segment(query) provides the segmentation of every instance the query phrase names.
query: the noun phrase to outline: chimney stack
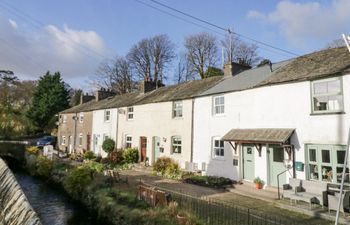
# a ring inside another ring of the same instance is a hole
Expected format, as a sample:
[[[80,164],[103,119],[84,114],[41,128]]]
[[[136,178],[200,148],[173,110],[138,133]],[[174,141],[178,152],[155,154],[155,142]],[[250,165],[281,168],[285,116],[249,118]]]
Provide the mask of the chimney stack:
[[[95,98],[96,102],[107,98],[113,96],[117,94],[115,93],[111,90],[103,88],[100,88],[102,89],[96,91],[96,93]]]
[[[241,63],[231,62],[231,63],[229,62],[224,65],[224,76],[233,76],[245,70],[251,69],[251,66],[245,65]]]
[[[84,96],[84,93],[81,93],[80,100],[80,104],[86,103],[87,102],[95,98],[93,95],[89,95],[87,92]]]
[[[145,93],[152,91],[161,87],[165,86],[162,82],[158,80],[157,82],[150,80],[152,79],[147,79],[142,81],[141,81],[139,85],[140,85],[139,88],[140,92]]]

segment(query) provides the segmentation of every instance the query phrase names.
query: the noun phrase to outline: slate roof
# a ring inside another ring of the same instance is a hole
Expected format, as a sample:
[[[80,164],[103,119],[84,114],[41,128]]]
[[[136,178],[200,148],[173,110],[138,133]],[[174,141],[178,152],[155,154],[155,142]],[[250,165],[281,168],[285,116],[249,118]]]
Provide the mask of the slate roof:
[[[266,128],[266,129],[261,128],[259,129],[233,129],[223,136],[222,140],[227,141],[247,142],[254,143],[285,143],[293,133],[295,129],[283,129],[269,128],[271,129]]]
[[[178,100],[189,99],[194,97],[206,90],[215,85],[223,79],[223,76],[219,76],[215,77],[199,80],[189,81],[178,85],[174,85],[162,87],[153,91],[146,93],[137,92],[114,96],[97,102],[94,99],[86,103],[79,105],[73,107],[63,111],[60,113],[69,113],[86,112],[101,109],[115,108],[122,107],[145,104]]]
[[[290,82],[295,82],[318,79],[327,77],[343,75],[350,72],[350,53],[346,47],[341,47],[339,48],[327,49],[309,54],[299,57],[292,61],[282,68],[276,73],[272,75],[257,86],[259,86],[276,84]]]
[[[243,71],[236,75],[227,77],[218,84],[204,92],[199,95],[201,96],[209,95],[228,92],[239,91],[255,87],[257,85],[271,76],[275,73],[280,70],[280,68],[286,65],[293,60],[284,61],[272,64],[272,72],[269,65],[266,65]]]

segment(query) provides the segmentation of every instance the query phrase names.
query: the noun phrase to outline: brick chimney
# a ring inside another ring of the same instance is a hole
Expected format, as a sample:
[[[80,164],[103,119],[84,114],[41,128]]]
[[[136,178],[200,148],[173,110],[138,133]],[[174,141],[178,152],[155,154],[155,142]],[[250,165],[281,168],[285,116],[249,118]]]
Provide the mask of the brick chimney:
[[[233,62],[229,62],[224,65],[224,76],[233,76],[245,70],[250,69],[251,69],[251,66],[246,65],[239,63]]]
[[[82,104],[94,99],[96,97],[92,95],[89,95],[87,92],[84,96],[84,93],[81,93],[80,100],[80,104]]]
[[[95,100],[98,101],[105,99],[112,96],[116,95],[116,93],[115,93],[111,90],[103,88],[100,88],[102,89],[96,91]]]
[[[139,88],[140,92],[145,93],[149,92],[161,87],[165,86],[162,82],[158,80],[157,82],[151,80],[151,79],[148,79],[141,81],[139,85]]]

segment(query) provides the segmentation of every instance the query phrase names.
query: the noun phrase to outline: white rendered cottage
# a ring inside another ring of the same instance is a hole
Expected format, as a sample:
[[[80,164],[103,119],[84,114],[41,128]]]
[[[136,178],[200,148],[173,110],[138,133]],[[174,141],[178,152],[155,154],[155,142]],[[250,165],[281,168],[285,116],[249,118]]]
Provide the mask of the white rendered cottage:
[[[298,178],[339,183],[344,160],[348,131],[350,124],[350,55],[346,48],[338,48],[321,51],[300,57],[293,60],[244,71],[232,77],[227,78],[217,85],[203,93],[201,97],[195,98],[194,107],[194,153],[193,160],[205,174],[228,177],[235,180],[243,180],[252,181],[256,177],[262,178],[268,185],[277,186],[277,175],[286,170],[285,164],[292,163],[294,167],[280,176],[280,183],[285,183],[289,177],[294,176]],[[349,181],[349,169],[345,180]]]
[[[117,144],[118,148],[137,147],[140,151],[140,161],[147,161],[152,165],[158,157],[165,156],[173,158],[176,161],[184,168],[193,159],[193,128],[193,97],[213,86],[223,78],[215,77],[202,80],[190,81],[182,84],[159,88],[148,92],[140,91],[136,100],[132,100],[119,107],[118,121]]]

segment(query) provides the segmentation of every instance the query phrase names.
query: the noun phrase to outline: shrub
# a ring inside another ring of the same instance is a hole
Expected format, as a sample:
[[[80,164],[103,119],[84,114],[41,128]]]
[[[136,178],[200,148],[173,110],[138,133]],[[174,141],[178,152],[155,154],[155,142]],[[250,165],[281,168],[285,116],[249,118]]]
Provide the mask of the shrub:
[[[122,162],[123,160],[123,153],[124,151],[120,149],[117,149],[113,150],[110,154],[110,163],[117,164]]]
[[[96,158],[94,153],[91,151],[86,151],[84,154],[84,159],[91,160],[95,158]]]
[[[104,141],[102,145],[102,149],[107,153],[108,153],[108,156],[115,148],[115,141],[109,138],[105,140]]]
[[[53,166],[53,162],[51,160],[44,156],[40,156],[37,158],[36,167],[36,172],[39,176],[48,177],[49,177],[52,171]]]
[[[218,188],[222,188],[228,185],[232,185],[233,181],[228,178],[213,176],[205,176],[193,175],[183,180],[187,183],[197,184],[198,185],[211,187]]]
[[[162,173],[160,174],[164,175],[167,167],[172,163],[173,163],[173,160],[171,158],[167,157],[160,157],[160,159],[159,157],[153,166],[153,170],[158,173]]]
[[[90,168],[86,167],[82,166],[84,167],[78,167],[71,171],[65,178],[63,182],[63,185],[65,189],[74,199],[78,200],[82,195],[86,188],[92,181],[92,176],[93,172]]]
[[[26,149],[28,153],[33,154],[35,155],[39,153],[40,149],[38,146],[29,146],[31,147],[27,147]]]
[[[124,163],[137,163],[139,159],[139,152],[137,148],[129,148],[125,150],[124,150],[122,155],[124,159]]]
[[[181,174],[182,174],[179,164],[175,162],[173,162],[169,164],[166,168],[165,172],[165,176],[172,179],[177,179],[181,178]]]
[[[105,165],[97,162],[91,162],[85,165],[85,166],[92,170],[92,171],[101,173],[102,172],[104,171],[105,167]]]

